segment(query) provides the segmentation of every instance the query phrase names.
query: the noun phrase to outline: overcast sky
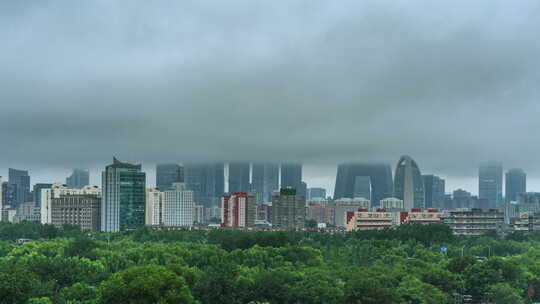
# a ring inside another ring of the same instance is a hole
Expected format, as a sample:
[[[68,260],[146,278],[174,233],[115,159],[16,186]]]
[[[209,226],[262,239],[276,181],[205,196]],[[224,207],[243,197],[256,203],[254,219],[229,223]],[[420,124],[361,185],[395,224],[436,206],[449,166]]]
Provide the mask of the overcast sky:
[[[460,186],[477,193],[476,177],[478,163],[485,160],[502,160],[505,168],[523,167],[529,175],[529,189],[540,191],[540,141],[537,136],[540,130],[540,2],[536,1],[297,1],[0,1],[0,175],[6,175],[8,167],[31,169],[34,181],[62,181],[72,167],[94,167],[92,181],[100,185],[99,172],[115,155],[121,160],[144,163],[152,176],[155,162],[207,160],[300,161],[306,163],[305,178],[309,185],[333,188],[336,163],[353,160],[396,163],[401,154],[410,154],[419,164],[423,172],[446,176],[451,191]]]

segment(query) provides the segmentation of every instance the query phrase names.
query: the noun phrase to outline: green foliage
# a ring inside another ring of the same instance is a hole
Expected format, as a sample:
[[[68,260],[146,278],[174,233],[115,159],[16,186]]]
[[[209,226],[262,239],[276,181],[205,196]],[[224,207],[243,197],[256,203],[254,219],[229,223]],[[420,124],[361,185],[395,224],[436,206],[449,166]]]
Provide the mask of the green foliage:
[[[190,291],[184,279],[163,266],[150,265],[132,267],[116,274],[101,284],[102,303],[185,303],[195,303]]]
[[[455,293],[472,295],[475,302],[510,303],[528,303],[540,301],[540,233],[512,233],[503,238],[497,235],[477,237],[455,237],[445,225],[402,225],[396,228],[348,233],[326,234],[311,230],[302,232],[290,231],[272,232],[231,230],[155,231],[148,228],[117,233],[90,233],[68,226],[60,228],[28,222],[18,224],[0,223],[0,303],[58,303],[62,304],[143,303],[359,303],[453,303]],[[14,241],[19,238],[33,239],[23,245],[16,245]],[[448,247],[447,253],[440,252],[440,247]]]

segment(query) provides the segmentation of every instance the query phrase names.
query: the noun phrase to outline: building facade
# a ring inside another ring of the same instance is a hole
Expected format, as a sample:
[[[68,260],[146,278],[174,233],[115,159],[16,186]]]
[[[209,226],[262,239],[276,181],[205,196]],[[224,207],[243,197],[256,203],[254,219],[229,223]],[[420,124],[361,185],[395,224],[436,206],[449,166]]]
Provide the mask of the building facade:
[[[384,164],[349,163],[343,163],[338,166],[334,195],[334,199],[349,198],[355,198],[355,191],[356,177],[363,176],[370,178],[371,194],[371,206],[378,206],[380,200],[393,196],[393,190],[392,173],[390,165]]]
[[[281,189],[290,188],[295,189],[297,194],[306,197],[305,188],[302,182],[302,164],[285,163],[281,165]]]
[[[101,197],[94,195],[62,195],[59,197],[51,199],[51,223],[59,228],[63,225],[74,225],[79,227],[83,230],[99,231],[101,224]]]
[[[382,229],[392,227],[393,223],[393,218],[392,213],[387,211],[383,209],[378,209],[375,211],[369,211],[368,209],[364,209],[360,209],[355,211],[351,211],[347,212],[346,217],[346,231],[359,231],[377,229]]]
[[[271,202],[273,192],[279,189],[279,165],[270,163],[254,163],[252,170],[252,190],[256,193],[257,199],[257,203],[267,203]]]
[[[141,172],[141,165],[137,165],[121,162],[114,158],[112,164],[107,166],[105,170],[102,174],[102,183],[103,191],[101,211],[101,230],[107,232],[117,232],[123,230],[136,229],[144,226],[145,220],[146,176],[144,172]]]
[[[41,189],[41,204],[40,202],[41,222],[43,224],[52,224],[52,210],[51,206],[53,198],[58,198],[64,195],[90,195],[101,196],[102,192],[98,187],[94,186],[86,186],[81,189],[68,188],[66,185],[60,184],[54,184],[49,188]]]
[[[388,210],[402,210],[404,209],[404,205],[403,200],[397,198],[391,197],[390,198],[386,198],[380,201],[380,208]]]
[[[398,162],[395,173],[394,182],[394,191],[395,197],[403,200],[405,209],[410,210],[413,208],[425,208],[425,193],[423,179],[419,168],[416,162],[410,156],[402,156]]]
[[[38,183],[33,186],[32,196],[33,194],[33,200],[34,204],[38,207],[40,207],[41,203],[41,190],[44,189],[50,189],[53,185],[54,184],[44,183]]]
[[[228,193],[243,192],[251,192],[250,177],[250,163],[244,162],[235,162],[233,163],[229,163],[228,168]]]
[[[193,210],[195,206],[193,198],[194,198],[194,194],[192,190],[187,190],[187,189],[184,183],[175,183],[170,190],[165,191],[164,193],[162,217],[164,226],[171,226],[180,227],[178,226],[188,227],[193,226],[194,221]]]
[[[480,165],[479,170],[479,199],[487,199],[489,204],[489,208],[497,208],[501,206],[502,202],[502,186],[503,172],[502,163],[498,162],[485,162]]]
[[[291,188],[287,188],[285,189],[281,189],[279,195],[274,195],[272,198],[272,226],[279,227],[285,229],[291,229],[304,228],[306,219],[306,204],[305,197],[301,195],[297,195],[296,190]]]
[[[425,208],[443,208],[445,201],[445,180],[437,176],[433,175],[422,175],[423,180],[424,184],[425,196]]]
[[[231,195],[225,195],[222,197],[221,214],[221,225],[224,227],[232,227],[241,228],[252,227],[255,225],[256,213],[256,197],[245,192],[237,192]]]
[[[156,187],[161,191],[165,191],[171,188],[174,183],[184,183],[184,167],[177,164],[171,163],[165,164],[156,164]]]
[[[220,204],[221,198],[224,193],[224,163],[200,163],[198,164],[185,164],[184,167],[186,187],[190,190],[194,191],[194,200],[196,204],[202,205],[206,208],[218,207]]]
[[[10,187],[13,194],[6,203],[11,206],[16,208],[20,204],[27,202],[32,201],[32,198],[30,189],[30,177],[28,171],[9,168],[8,172],[9,178],[8,182],[11,187]]]
[[[76,168],[75,170],[74,168],[72,174],[68,177],[66,179],[66,183],[67,187],[76,189],[78,188],[82,188],[90,184],[89,177],[89,169]]]
[[[522,193],[526,193],[526,182],[527,176],[525,172],[521,169],[514,168],[516,169],[511,169],[505,173],[505,202],[517,201],[518,195]]]
[[[145,224],[153,226],[158,226],[163,224],[163,208],[164,192],[160,191],[156,188],[151,188],[146,190]]]
[[[318,188],[314,187],[315,188],[308,188],[306,194],[306,200],[310,200],[315,198],[319,198],[326,199],[326,189],[322,188]]]
[[[491,209],[487,210],[472,208],[474,209],[467,209],[451,211],[449,213],[442,215],[442,221],[450,226],[454,234],[459,235],[480,235],[492,231],[496,232],[500,231],[504,222],[504,213],[496,209]]]

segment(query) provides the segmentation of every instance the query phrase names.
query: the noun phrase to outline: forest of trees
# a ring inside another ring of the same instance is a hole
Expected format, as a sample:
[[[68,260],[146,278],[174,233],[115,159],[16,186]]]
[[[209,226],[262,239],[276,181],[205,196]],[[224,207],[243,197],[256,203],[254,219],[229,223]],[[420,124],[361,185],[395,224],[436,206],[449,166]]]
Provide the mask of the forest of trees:
[[[494,234],[480,237],[455,237],[446,225],[404,225],[387,230],[334,234],[311,232],[253,232],[233,230],[155,231],[147,229],[116,233],[93,233],[83,232],[74,227],[57,228],[32,222],[25,222],[17,224],[0,223],[0,303],[326,303],[454,303],[458,295],[470,295],[475,303],[532,303],[540,301],[540,233],[514,233],[502,237]],[[33,240],[17,246],[16,239],[27,238]]]

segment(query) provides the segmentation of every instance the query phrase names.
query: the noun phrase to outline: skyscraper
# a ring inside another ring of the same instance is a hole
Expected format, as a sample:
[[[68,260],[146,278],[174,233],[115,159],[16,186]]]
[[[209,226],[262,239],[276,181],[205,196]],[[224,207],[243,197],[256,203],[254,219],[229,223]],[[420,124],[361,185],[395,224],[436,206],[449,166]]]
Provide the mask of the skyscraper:
[[[252,188],[256,193],[258,203],[271,202],[272,192],[279,189],[279,165],[270,163],[254,163],[252,170]]]
[[[437,176],[433,175],[422,175],[425,191],[425,208],[443,208],[445,200],[445,180]]]
[[[394,181],[394,191],[395,197],[404,200],[404,209],[409,210],[413,208],[425,208],[425,196],[424,185],[419,167],[415,161],[410,156],[402,156],[397,164]]]
[[[380,200],[393,196],[393,189],[392,174],[390,166],[391,165],[383,164],[351,163],[346,163],[338,165],[334,197],[334,199],[349,198],[354,198],[356,176],[365,176],[370,177],[371,189],[371,206],[379,206]]]
[[[187,189],[194,191],[194,200],[196,204],[201,205],[207,208],[220,206],[221,197],[224,193],[224,163],[208,163],[204,164],[198,163],[200,164],[187,164],[184,166],[185,170],[185,180]]]
[[[30,188],[30,176],[28,175],[28,171],[9,168],[9,178],[8,182],[12,187],[14,194],[13,201],[6,203],[16,208],[20,204],[31,201],[32,199]]]
[[[281,164],[281,188],[292,188],[297,191],[297,195],[301,195],[305,197],[304,188],[302,184],[302,164],[285,163],[287,164]]]
[[[87,169],[75,168],[77,169],[73,169],[71,176],[67,177],[66,180],[66,184],[69,188],[78,189],[82,188],[90,184],[89,179],[89,170]]]
[[[505,177],[505,201],[508,202],[513,201],[517,201],[518,197],[518,194],[522,193],[526,193],[526,173],[522,169],[514,168],[506,172]]]
[[[355,177],[354,186],[354,190],[353,197],[356,198],[364,198],[370,200],[371,200],[371,191],[372,193],[371,178],[368,176],[357,176]]]
[[[479,199],[488,199],[489,208],[497,208],[501,205],[502,201],[502,187],[503,171],[501,162],[496,162],[492,161],[482,163],[479,168]]]
[[[250,192],[250,163],[241,163],[235,162],[237,163],[229,163],[228,182],[229,187],[228,190],[229,193],[240,192]]]
[[[184,167],[173,163],[167,164],[158,164],[156,167],[156,186],[160,191],[164,191],[170,189],[174,183],[184,183]]]
[[[134,229],[145,226],[145,200],[146,176],[144,172],[141,172],[141,165],[137,165],[121,162],[114,158],[112,164],[107,166],[105,170],[102,174],[102,179],[103,195],[101,213],[101,230],[108,232],[115,232],[128,229]]]

